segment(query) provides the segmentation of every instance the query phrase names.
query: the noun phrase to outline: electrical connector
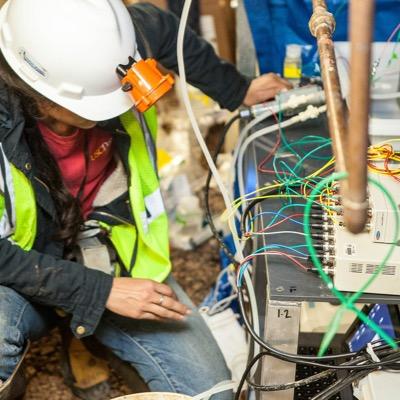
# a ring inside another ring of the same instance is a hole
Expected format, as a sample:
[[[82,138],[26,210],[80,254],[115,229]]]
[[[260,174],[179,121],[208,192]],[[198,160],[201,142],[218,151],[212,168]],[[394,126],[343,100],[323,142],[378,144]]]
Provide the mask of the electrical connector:
[[[280,92],[276,97],[274,101],[267,102],[258,104],[248,108],[242,109],[239,114],[243,118],[256,117],[268,111],[277,112],[281,111],[283,112],[290,110],[295,114],[301,106],[310,105],[318,106],[325,103],[325,94],[321,87],[313,85],[297,88],[287,91]]]

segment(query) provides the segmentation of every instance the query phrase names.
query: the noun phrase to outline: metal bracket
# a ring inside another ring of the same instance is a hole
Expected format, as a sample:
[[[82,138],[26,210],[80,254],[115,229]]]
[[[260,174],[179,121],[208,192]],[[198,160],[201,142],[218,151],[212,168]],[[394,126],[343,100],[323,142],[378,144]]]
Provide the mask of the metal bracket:
[[[265,334],[266,341],[275,347],[286,352],[297,353],[300,326],[301,304],[300,302],[267,301],[266,307]],[[261,381],[263,385],[276,384],[282,384],[295,381],[296,364],[285,362],[269,356],[264,358],[261,371]],[[292,400],[294,395],[294,389],[276,392],[261,392],[260,400]]]

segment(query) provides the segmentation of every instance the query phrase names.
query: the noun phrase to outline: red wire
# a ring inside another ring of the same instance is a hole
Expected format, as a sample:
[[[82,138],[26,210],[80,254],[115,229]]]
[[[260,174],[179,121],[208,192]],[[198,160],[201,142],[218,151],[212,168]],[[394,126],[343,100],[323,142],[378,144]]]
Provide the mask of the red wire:
[[[381,149],[385,154],[384,165],[384,169],[379,168],[372,162],[368,163],[370,167],[376,171],[381,172],[385,172],[398,182],[400,182],[400,178],[397,176],[395,176],[399,174],[394,174],[390,169],[389,165],[390,159],[393,155],[393,149],[391,146],[388,148],[382,145]]]
[[[278,130],[277,141],[273,148],[271,150],[269,154],[259,163],[258,167],[258,171],[262,173],[267,173],[272,171],[263,169],[263,167],[272,157],[275,153],[279,147],[281,143],[281,129],[279,120],[275,112],[273,112],[273,116],[279,128]]]
[[[259,163],[257,168],[258,172],[265,173],[275,173],[284,174],[288,175],[293,176],[293,174],[287,171],[277,171],[270,169],[266,169],[262,167],[272,158],[272,157],[275,153],[279,147],[281,143],[281,138],[282,132],[277,114],[275,112],[271,112],[275,120],[279,127],[277,139],[277,141],[273,148],[271,150],[269,154]],[[331,173],[336,169],[334,167],[326,171],[320,175],[323,176],[327,175]]]
[[[286,253],[283,253],[277,252],[277,255],[281,255],[286,257],[290,260],[296,265],[303,269],[303,270],[308,271],[311,269],[307,267],[303,265],[303,264],[293,257]]]
[[[335,167],[333,167],[321,173],[319,176],[324,176],[332,174],[335,170]]]
[[[297,214],[293,214],[289,216],[286,217],[280,221],[256,233],[261,233],[265,232],[270,229],[271,229],[280,225],[286,221],[290,219],[292,219],[296,217],[300,217],[304,216],[304,214],[298,213]]]
[[[390,169],[389,164],[389,158],[386,158],[384,165],[386,172],[393,178],[397,181],[400,182],[399,176],[398,178]]]
[[[311,269],[304,265],[299,261],[289,254],[277,251],[267,251],[269,252],[260,253],[253,255],[247,257],[242,263],[242,265],[251,260],[257,256],[266,255],[276,255],[286,257],[296,265],[302,269],[306,271],[308,271]]]
[[[273,148],[272,148],[270,153],[259,163],[258,167],[258,171],[262,173],[271,173],[271,172],[275,173],[275,171],[268,169],[264,169],[263,167],[272,157],[275,153],[279,147],[281,143],[281,141],[280,134],[277,138],[277,141]],[[278,170],[279,173],[283,173],[285,172],[279,171]]]

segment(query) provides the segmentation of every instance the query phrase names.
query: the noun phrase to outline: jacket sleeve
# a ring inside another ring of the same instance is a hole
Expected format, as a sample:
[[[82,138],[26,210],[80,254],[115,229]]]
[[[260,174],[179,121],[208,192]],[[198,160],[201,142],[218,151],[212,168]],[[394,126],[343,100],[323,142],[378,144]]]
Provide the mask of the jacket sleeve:
[[[221,107],[233,111],[241,105],[249,87],[251,80],[240,74],[234,65],[220,59],[215,53],[213,48],[208,42],[201,38],[192,30],[188,28],[185,35],[184,50],[185,63],[188,82],[195,86],[219,103]],[[166,68],[178,73],[177,54],[177,38],[179,26],[179,20],[174,14],[161,10],[151,4],[136,4],[128,8],[130,12],[135,28],[139,51],[143,57],[153,57]]]
[[[80,264],[62,260],[38,252],[34,250],[26,251],[6,239],[0,239],[0,285],[11,288],[33,302],[60,309],[72,315],[71,329],[78,338],[92,334],[98,325],[104,311],[106,302],[112,286],[112,277],[104,273],[89,269]]]

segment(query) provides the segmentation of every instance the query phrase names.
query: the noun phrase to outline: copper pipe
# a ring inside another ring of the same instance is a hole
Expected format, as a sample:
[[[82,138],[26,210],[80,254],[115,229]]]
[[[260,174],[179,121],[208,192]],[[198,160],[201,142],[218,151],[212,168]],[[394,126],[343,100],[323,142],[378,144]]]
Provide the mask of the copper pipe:
[[[325,9],[327,12],[328,8],[326,4],[326,1],[324,0],[313,0],[313,2],[312,0],[313,6],[314,12],[317,7],[321,7]]]
[[[309,24],[311,33],[317,38],[321,67],[322,77],[324,84],[328,114],[330,135],[333,143],[333,151],[336,161],[336,169],[340,172],[346,171],[344,147],[346,135],[346,124],[344,115],[344,107],[337,67],[332,36],[335,29],[335,20],[332,14],[328,12],[325,0],[313,0],[313,14]]]
[[[374,0],[352,0],[350,11],[350,29],[351,51],[350,74],[350,93],[348,133],[346,158],[349,174],[343,195],[344,217],[345,224],[352,233],[359,233],[363,231],[367,221],[368,200],[367,195],[367,178],[368,174],[367,161],[369,125],[370,87],[371,59],[371,43],[373,39],[374,13]]]
[[[359,233],[363,231],[367,220],[368,203],[367,198],[367,160],[368,138],[369,102],[369,83],[371,59],[371,47],[374,12],[374,0],[351,0],[351,94],[349,130],[349,138],[347,138],[347,128],[345,118],[345,109],[342,97],[332,37],[335,26],[334,17],[328,12],[325,0],[313,0],[313,14],[310,21],[310,31],[317,38],[322,74],[327,102],[330,134],[332,139],[337,171],[342,172],[348,171],[349,178],[342,186],[345,224],[352,233]],[[347,144],[348,153],[344,151]]]

